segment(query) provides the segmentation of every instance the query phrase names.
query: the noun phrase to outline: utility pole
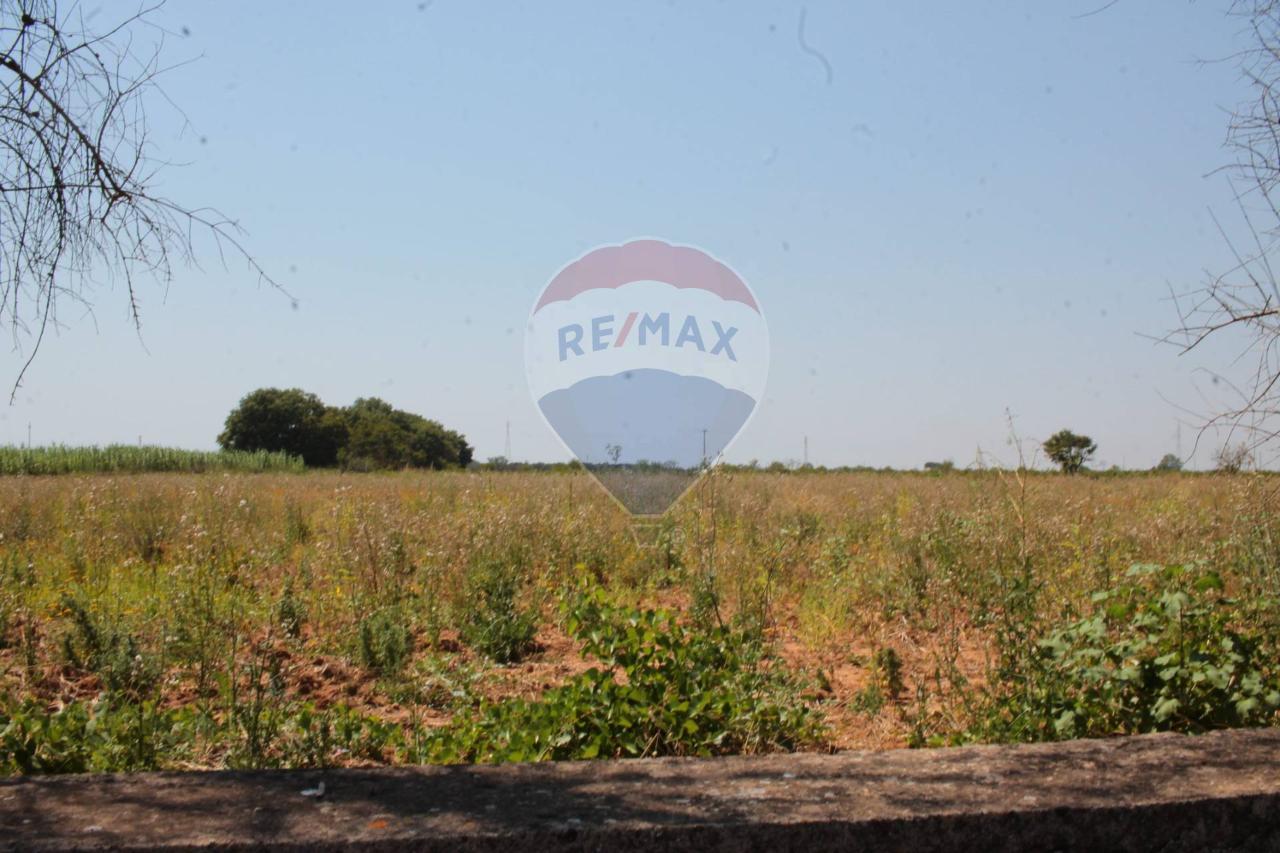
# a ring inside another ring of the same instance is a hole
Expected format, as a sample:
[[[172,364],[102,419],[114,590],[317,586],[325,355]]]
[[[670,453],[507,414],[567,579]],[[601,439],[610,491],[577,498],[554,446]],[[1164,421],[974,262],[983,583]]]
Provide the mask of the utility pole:
[[[702,432],[702,459],[704,466],[708,462],[707,455],[707,437],[708,429],[703,427]]]
[[[803,441],[803,464],[808,467],[809,464],[809,443],[808,436],[805,434]]]
[[[32,425],[30,421],[28,422],[27,439],[27,448],[31,450],[32,444]]]
[[[511,462],[511,453],[512,455],[510,421],[506,420],[506,425],[504,449],[504,458]]]

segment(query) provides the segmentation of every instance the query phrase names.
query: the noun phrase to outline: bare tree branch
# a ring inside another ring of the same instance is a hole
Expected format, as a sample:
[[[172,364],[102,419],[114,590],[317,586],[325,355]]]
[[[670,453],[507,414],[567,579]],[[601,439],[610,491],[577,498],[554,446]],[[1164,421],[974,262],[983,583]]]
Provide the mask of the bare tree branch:
[[[259,282],[281,289],[242,245],[240,226],[212,209],[187,207],[153,192],[154,180],[165,163],[153,158],[146,110],[152,96],[167,98],[157,84],[161,44],[143,50],[133,35],[160,6],[142,6],[132,15],[99,33],[89,32],[78,3],[64,15],[55,0],[0,0],[0,231],[0,326],[8,327],[13,349],[23,357],[9,396],[12,403],[50,328],[58,328],[58,307],[69,301],[90,309],[93,290],[105,283],[120,282],[126,292],[130,321],[141,331],[141,283],[149,279],[167,288],[172,279],[173,262],[194,263],[193,235],[200,230],[212,237],[221,261],[237,256]]]
[[[1239,211],[1252,240],[1246,249],[1230,239],[1215,215],[1214,223],[1235,260],[1230,269],[1210,277],[1201,288],[1173,298],[1179,325],[1163,339],[1189,354],[1207,340],[1232,339],[1241,345],[1237,361],[1249,362],[1248,382],[1242,386],[1226,382],[1223,376],[1213,374],[1214,384],[1229,389],[1235,400],[1201,421],[1200,437],[1210,430],[1228,429],[1228,447],[1235,435],[1244,436],[1236,447],[1219,451],[1219,461],[1249,457],[1280,436],[1280,283],[1270,262],[1280,243],[1280,0],[1235,0],[1229,12],[1243,20],[1248,47],[1233,58],[1252,93],[1250,99],[1232,112],[1225,143],[1235,156],[1227,168]]]

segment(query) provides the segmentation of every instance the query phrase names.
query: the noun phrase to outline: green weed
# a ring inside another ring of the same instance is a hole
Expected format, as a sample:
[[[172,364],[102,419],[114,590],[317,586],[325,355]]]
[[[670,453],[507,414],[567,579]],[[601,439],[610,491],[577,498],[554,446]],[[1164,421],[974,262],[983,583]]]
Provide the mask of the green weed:
[[[537,623],[535,614],[518,601],[525,582],[520,561],[512,557],[486,556],[479,558],[472,566],[467,577],[464,604],[465,609],[460,628],[461,637],[468,646],[499,663],[509,663],[519,660],[533,649]]]
[[[1261,634],[1232,626],[1236,603],[1225,594],[1223,580],[1216,572],[1186,567],[1133,566],[1122,585],[1093,595],[1088,616],[1050,630],[1041,638],[1026,637],[1024,645],[1006,649],[975,726],[965,733],[965,739],[988,741],[1050,740],[1165,731],[1191,732],[1273,724],[1280,705],[1280,665]]]
[[[533,701],[517,700],[485,704],[427,739],[420,759],[436,762],[479,761],[526,761],[669,755],[707,755],[763,752],[821,745],[823,734],[816,715],[801,699],[801,685],[740,632],[725,628],[695,629],[682,626],[671,612],[617,607],[597,592],[572,607],[567,622],[570,631],[601,664]]]

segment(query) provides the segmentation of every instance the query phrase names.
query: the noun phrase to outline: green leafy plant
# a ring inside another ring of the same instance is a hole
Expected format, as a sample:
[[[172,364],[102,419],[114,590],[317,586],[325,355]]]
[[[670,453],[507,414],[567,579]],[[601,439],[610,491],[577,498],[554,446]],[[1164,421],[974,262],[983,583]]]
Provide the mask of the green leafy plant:
[[[95,702],[72,702],[52,712],[30,698],[18,703],[7,698],[0,700],[0,773],[60,773],[152,770],[159,768],[163,762],[176,763],[191,752],[195,728],[192,721],[193,711],[183,709],[161,710],[153,702],[123,703],[105,697]]]
[[[224,755],[227,766],[305,768],[327,767],[352,761],[381,763],[398,750],[403,751],[404,737],[399,726],[366,716],[342,704],[320,709],[310,703],[285,704],[274,710],[271,726],[257,730],[253,744],[246,737],[241,716],[209,717],[194,709],[160,709],[153,702],[127,703],[104,696],[95,702],[73,701],[53,711],[30,699],[20,702],[0,696],[0,774],[29,774],[140,771],[178,767],[201,749]]]
[[[1192,732],[1275,723],[1280,701],[1280,668],[1273,654],[1265,654],[1262,635],[1233,627],[1234,601],[1225,595],[1223,581],[1216,572],[1138,564],[1129,570],[1124,584],[1092,596],[1092,612],[1086,617],[1054,629],[1023,650],[1007,650],[976,721],[964,738],[991,741],[1031,741],[1168,731]]]
[[[302,703],[287,714],[280,733],[278,765],[288,768],[309,768],[334,766],[350,760],[381,762],[386,760],[387,752],[400,742],[402,734],[398,726],[363,715],[346,706],[340,705],[321,710],[310,703]]]
[[[434,762],[555,760],[668,755],[710,755],[788,750],[821,744],[824,732],[816,714],[801,699],[801,684],[739,631],[721,627],[697,629],[682,626],[672,612],[617,607],[598,591],[585,596],[567,613],[567,628],[600,663],[535,701],[516,699],[482,706],[425,739],[418,758]]]
[[[483,680],[486,667],[483,661],[470,661],[460,655],[433,653],[415,661],[411,669],[400,678],[383,681],[382,686],[391,700],[401,705],[447,711],[475,706],[480,700],[477,689]]]

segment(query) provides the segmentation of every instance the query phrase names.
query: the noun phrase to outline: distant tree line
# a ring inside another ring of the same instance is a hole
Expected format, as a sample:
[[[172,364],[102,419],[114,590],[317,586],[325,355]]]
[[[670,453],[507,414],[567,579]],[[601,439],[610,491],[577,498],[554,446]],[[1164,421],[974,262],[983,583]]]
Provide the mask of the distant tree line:
[[[348,407],[328,406],[314,394],[299,389],[261,388],[249,394],[230,412],[217,442],[224,450],[277,451],[300,456],[308,467],[341,467],[353,470],[417,468],[443,469],[469,466],[474,451],[463,435],[423,416],[400,410],[377,398],[360,398]]]
[[[809,474],[817,475],[863,473],[932,476],[954,475],[959,476],[981,476],[1001,470],[1012,470],[996,464],[985,464],[960,467],[950,460],[927,462],[918,469],[887,466],[855,465],[831,466],[774,461],[766,465],[757,462],[744,464],[722,463],[716,466],[717,470],[728,473]],[[560,462],[535,462],[513,461],[499,455],[471,465],[472,470],[541,473],[572,473],[606,466],[584,466],[576,460]],[[1152,468],[1121,468],[1117,466],[1096,470],[1083,467],[1076,472],[1095,477],[1140,476],[1154,472],[1183,472],[1183,462],[1174,454],[1167,454]],[[1215,468],[1203,471],[1186,472],[1195,475],[1211,475],[1215,473],[1233,473],[1243,470],[1219,459]],[[1034,468],[1022,469],[1033,475],[1056,476],[1055,472]],[[654,471],[668,470],[661,466],[653,466]]]

